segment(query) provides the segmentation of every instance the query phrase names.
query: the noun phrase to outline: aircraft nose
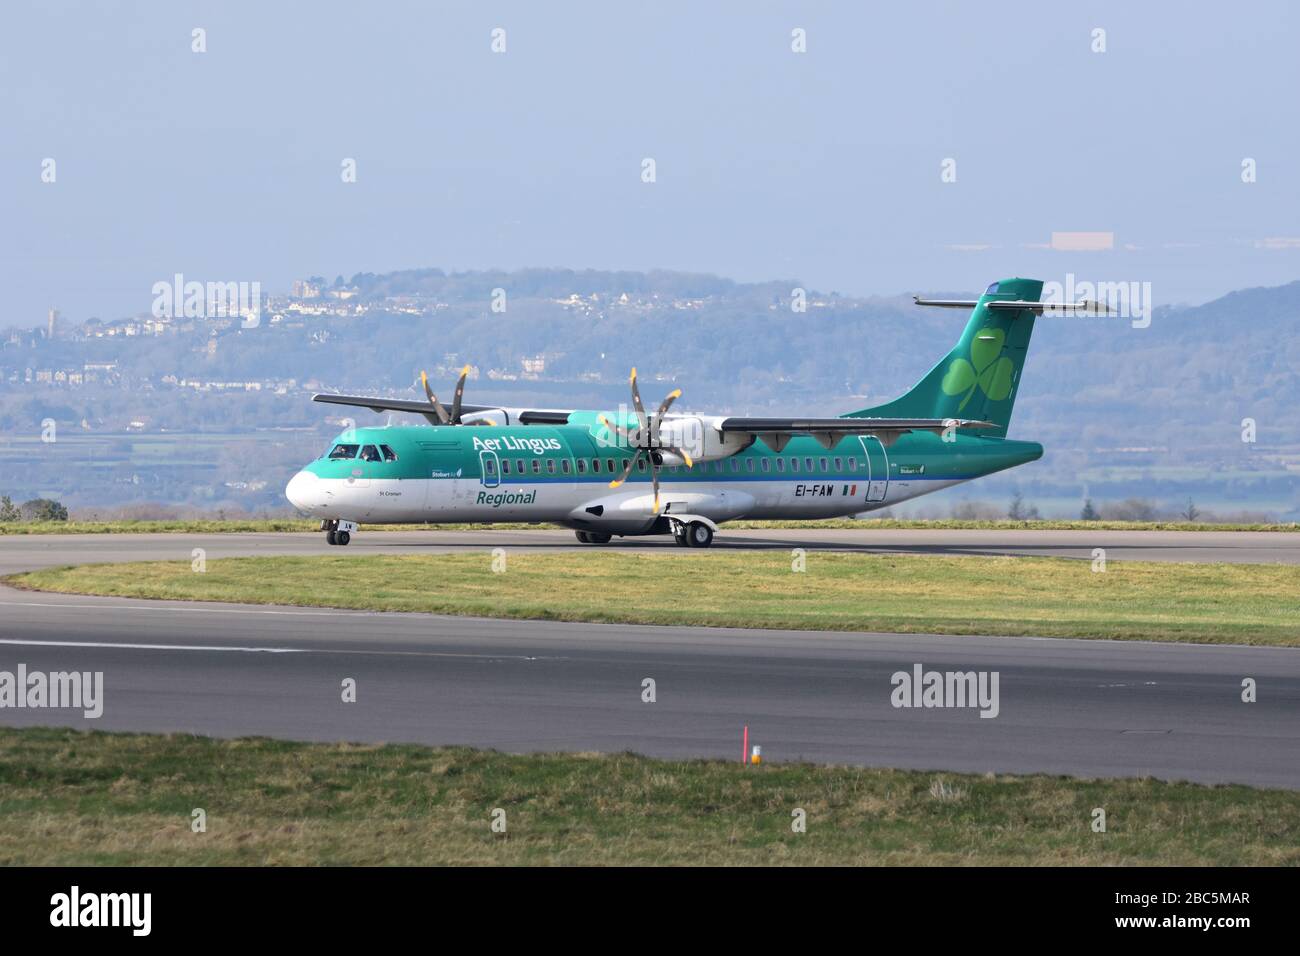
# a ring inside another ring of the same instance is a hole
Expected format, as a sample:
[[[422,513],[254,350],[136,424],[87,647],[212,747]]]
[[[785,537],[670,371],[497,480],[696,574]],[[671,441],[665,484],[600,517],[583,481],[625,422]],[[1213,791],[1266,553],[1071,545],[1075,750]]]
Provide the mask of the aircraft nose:
[[[297,508],[303,511],[310,512],[318,505],[319,491],[317,486],[319,480],[315,474],[307,471],[299,471],[291,479],[286,487],[285,494],[288,500]]]

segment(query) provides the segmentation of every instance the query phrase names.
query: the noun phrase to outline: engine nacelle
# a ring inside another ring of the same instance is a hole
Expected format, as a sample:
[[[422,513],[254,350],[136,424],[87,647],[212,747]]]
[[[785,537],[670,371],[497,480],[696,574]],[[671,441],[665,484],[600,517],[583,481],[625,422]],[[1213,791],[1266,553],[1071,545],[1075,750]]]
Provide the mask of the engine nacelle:
[[[696,461],[710,461],[729,457],[745,450],[754,440],[752,435],[741,433],[724,434],[719,427],[723,420],[722,416],[668,416],[659,423],[658,440],[660,445],[681,448]],[[678,465],[675,455],[664,453],[665,463]]]

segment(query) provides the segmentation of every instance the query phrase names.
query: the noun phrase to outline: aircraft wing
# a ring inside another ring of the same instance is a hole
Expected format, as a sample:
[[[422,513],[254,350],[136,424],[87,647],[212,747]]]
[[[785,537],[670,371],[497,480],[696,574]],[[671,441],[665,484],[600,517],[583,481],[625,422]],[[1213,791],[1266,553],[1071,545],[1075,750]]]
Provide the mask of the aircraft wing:
[[[433,424],[440,424],[428,401],[318,393],[313,396],[313,401],[325,403],[367,408],[375,412],[394,411],[421,414]],[[485,412],[497,412],[505,414],[506,420],[503,424],[548,425],[565,425],[571,412],[562,410],[515,409],[496,406],[461,404],[462,414],[473,414]]]
[[[731,417],[723,420],[717,427],[725,434],[747,433],[761,440],[776,452],[781,452],[792,435],[810,435],[826,448],[831,448],[847,435],[871,435],[877,437],[886,445],[891,445],[898,436],[907,432],[922,431],[940,434],[951,428],[996,428],[996,424],[985,421],[957,419],[893,418],[843,417],[825,418],[753,418]]]

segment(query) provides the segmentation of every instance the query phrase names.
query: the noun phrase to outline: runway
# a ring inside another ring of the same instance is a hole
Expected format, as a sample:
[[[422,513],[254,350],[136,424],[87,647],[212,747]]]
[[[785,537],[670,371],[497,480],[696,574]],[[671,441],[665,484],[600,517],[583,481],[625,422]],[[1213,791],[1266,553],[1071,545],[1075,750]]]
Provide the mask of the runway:
[[[949,530],[828,529],[758,530],[733,529],[723,525],[716,538],[713,548],[786,550],[797,548],[868,553],[1044,556],[1091,560],[1094,548],[1105,548],[1108,560],[1300,564],[1300,532],[979,531]],[[644,549],[676,548],[669,536],[614,539],[608,546],[579,545],[572,532],[559,529],[467,531],[366,531],[363,527],[346,549],[327,547],[321,533],[30,535],[0,536],[0,575],[40,567],[80,563],[152,560],[190,560],[193,548],[203,548],[208,558],[254,555],[401,553],[441,553],[487,550],[497,547],[537,550]]]
[[[56,724],[108,730],[179,731],[225,736],[256,734],[307,740],[399,741],[491,747],[511,751],[633,751],[658,756],[739,758],[743,725],[768,759],[975,772],[1042,772],[1080,776],[1143,776],[1300,789],[1300,652],[1290,649],[987,637],[827,633],[573,624],[99,598],[0,590],[0,669],[103,671],[104,716],[92,721],[71,710],[0,709],[0,722],[12,725]],[[204,546],[210,558],[239,553],[364,553],[369,550],[568,546],[558,532],[362,533],[348,550],[325,547],[314,535],[121,535],[0,538],[0,570],[99,560],[189,559],[191,548]],[[1195,553],[1248,559],[1267,552],[1295,561],[1294,535],[1270,534],[1206,542],[1096,540],[999,541],[979,531],[980,540],[911,541],[911,547],[978,549],[1017,548],[1088,557],[1092,546],[1108,547],[1111,560],[1157,552],[1174,561]],[[999,715],[986,720],[973,708],[894,708],[892,675],[920,663],[926,670],[998,672]],[[833,534],[767,531],[727,535],[749,547],[835,547]],[[895,551],[908,542],[879,540],[875,531],[857,546]],[[1258,681],[1258,702],[1242,703],[1241,683],[1248,676]],[[341,701],[343,679],[357,681],[357,702]],[[655,702],[642,701],[645,678],[655,681]]]

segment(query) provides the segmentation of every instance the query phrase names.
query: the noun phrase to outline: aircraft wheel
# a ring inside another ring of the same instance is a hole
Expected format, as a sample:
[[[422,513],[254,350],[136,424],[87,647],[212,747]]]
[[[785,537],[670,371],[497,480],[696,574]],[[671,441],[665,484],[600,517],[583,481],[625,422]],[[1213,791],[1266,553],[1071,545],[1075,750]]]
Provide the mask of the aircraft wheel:
[[[587,532],[587,538],[589,543],[598,544],[608,544],[612,538],[612,535],[607,533]]]
[[[690,547],[701,548],[707,548],[711,546],[714,534],[711,528],[702,522],[695,521],[690,523],[687,529],[687,542]]]
[[[344,546],[348,545],[350,540],[350,533],[346,531],[338,531],[335,535],[335,542],[337,545]]]
[[[590,538],[588,533],[584,531],[576,531],[575,533],[578,541],[585,544],[591,543]]]
[[[332,546],[337,544],[336,537],[336,533],[334,530],[326,531],[326,538],[327,544]]]
[[[689,542],[687,538],[687,531],[686,526],[680,523],[676,523],[674,527],[673,534],[674,541],[676,545],[683,547],[689,546]]]

